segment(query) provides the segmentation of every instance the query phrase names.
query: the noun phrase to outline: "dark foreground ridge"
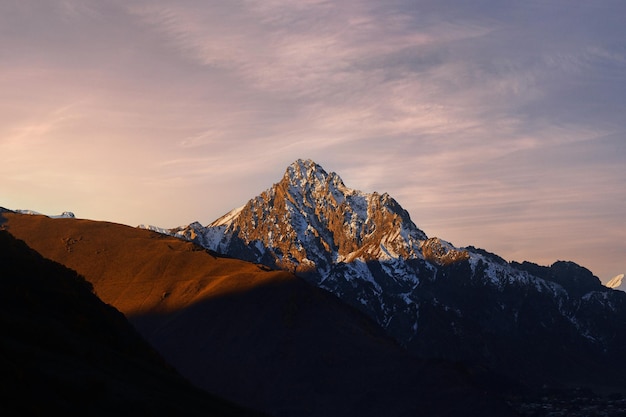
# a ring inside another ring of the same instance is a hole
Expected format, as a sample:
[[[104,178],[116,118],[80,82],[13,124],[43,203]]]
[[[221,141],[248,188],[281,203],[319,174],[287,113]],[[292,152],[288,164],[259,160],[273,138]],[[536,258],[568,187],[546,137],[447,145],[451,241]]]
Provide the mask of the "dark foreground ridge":
[[[57,263],[44,258],[5,231],[0,230],[0,327],[3,335],[0,341],[0,413],[3,417],[16,416],[45,416],[57,414],[75,416],[216,416],[229,417],[262,415],[201,391],[182,378],[171,366],[167,365],[158,353],[144,341],[119,311],[105,304],[92,293],[92,285],[75,272]]]

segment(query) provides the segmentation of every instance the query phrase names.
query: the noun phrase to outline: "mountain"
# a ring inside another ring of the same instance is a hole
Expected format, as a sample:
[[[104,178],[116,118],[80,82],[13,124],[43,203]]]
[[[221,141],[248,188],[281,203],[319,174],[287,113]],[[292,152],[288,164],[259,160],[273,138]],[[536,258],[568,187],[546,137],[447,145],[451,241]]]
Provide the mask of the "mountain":
[[[73,212],[68,211],[64,211],[59,215],[52,215],[47,217],[56,218],[75,218],[75,216]],[[33,210],[12,210],[15,212],[22,214],[39,215],[43,215],[43,214]]]
[[[257,416],[261,415],[201,391],[180,376],[137,332],[119,311],[104,303],[93,294],[91,285],[75,272],[55,262],[45,259],[25,244],[5,231],[0,231],[0,322],[2,326],[2,338],[0,345],[0,415],[7,416],[80,415],[107,416],[170,416],[174,415],[197,416]]]
[[[517,415],[494,388],[503,381],[480,369],[439,360],[424,360],[410,354],[364,314],[342,302],[333,295],[306,282],[290,273],[220,255],[187,241],[146,230],[106,222],[10,213],[2,213],[0,226],[45,256],[78,272],[92,285],[97,296],[123,313],[139,332],[167,362],[198,387],[251,409],[257,409],[276,417],[311,416],[402,416],[406,415],[463,416],[470,414],[504,417]]]
[[[495,254],[470,246],[461,249],[438,237],[429,237],[413,223],[408,213],[389,194],[366,193],[348,188],[336,173],[328,173],[312,160],[298,160],[289,166],[281,180],[263,193],[205,227],[198,223],[164,231],[168,234],[193,241],[213,251],[295,273],[316,286],[326,290],[373,319],[406,349],[420,356],[458,361],[495,370],[531,386],[614,386],[626,389],[626,365],[621,359],[626,353],[626,293],[606,288],[589,270],[572,262],[559,261],[548,267],[526,262],[508,262]]]
[[[624,274],[620,274],[614,277],[606,283],[606,287],[615,289],[624,290],[624,284],[623,282]]]

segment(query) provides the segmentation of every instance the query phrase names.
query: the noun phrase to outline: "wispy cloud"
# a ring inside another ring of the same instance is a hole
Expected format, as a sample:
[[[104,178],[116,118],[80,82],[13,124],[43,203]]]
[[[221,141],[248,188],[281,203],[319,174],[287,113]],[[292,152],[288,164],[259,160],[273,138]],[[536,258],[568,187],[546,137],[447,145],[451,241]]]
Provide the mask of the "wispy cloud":
[[[147,222],[171,227],[194,220],[208,222],[278,181],[285,166],[300,157],[311,158],[343,176],[347,185],[367,191],[386,191],[399,200],[425,232],[462,244],[476,244],[510,258],[548,262],[557,256],[587,263],[597,274],[621,274],[617,252],[626,253],[620,220],[624,218],[626,180],[620,161],[625,158],[626,54],[623,44],[626,3],[609,0],[573,4],[567,0],[511,2],[484,0],[470,3],[453,0],[331,1],[317,0],[157,1],[111,2],[60,0],[45,2],[9,0],[0,6],[0,61],[0,132],[2,205],[23,207],[39,198],[89,216],[135,224]],[[73,188],[59,185],[72,180]]]

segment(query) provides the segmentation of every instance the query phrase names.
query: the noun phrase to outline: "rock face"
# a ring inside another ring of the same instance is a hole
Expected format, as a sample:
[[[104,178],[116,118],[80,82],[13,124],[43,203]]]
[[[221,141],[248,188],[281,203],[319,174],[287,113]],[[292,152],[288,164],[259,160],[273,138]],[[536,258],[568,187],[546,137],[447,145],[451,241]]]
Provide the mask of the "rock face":
[[[230,213],[216,221],[201,233],[204,244],[226,251],[234,244],[233,238],[246,246],[258,242],[262,244],[257,252],[267,253],[271,259],[265,260],[283,269],[292,269],[298,272],[305,272],[311,269],[326,270],[333,264],[353,262],[358,259],[365,261],[381,259],[414,258],[419,256],[420,241],[426,239],[426,235],[414,225],[406,211],[387,194],[367,194],[347,188],[339,177],[334,173],[327,174],[320,166],[311,161],[300,160],[289,166],[280,182],[250,201],[242,208]],[[253,252],[250,257],[259,258]]]
[[[406,211],[389,194],[365,193],[346,187],[337,174],[327,172],[311,160],[298,160],[288,167],[282,179],[260,195],[205,227],[197,223],[167,231],[172,235],[192,240],[209,249],[242,259],[293,272],[369,315],[406,348],[421,355],[463,361],[497,370],[513,378],[532,384],[614,384],[626,387],[626,367],[618,358],[626,353],[626,294],[606,288],[590,271],[571,262],[557,262],[548,268],[530,263],[510,263],[496,255],[475,247],[459,248],[436,237],[429,238],[415,225]]]

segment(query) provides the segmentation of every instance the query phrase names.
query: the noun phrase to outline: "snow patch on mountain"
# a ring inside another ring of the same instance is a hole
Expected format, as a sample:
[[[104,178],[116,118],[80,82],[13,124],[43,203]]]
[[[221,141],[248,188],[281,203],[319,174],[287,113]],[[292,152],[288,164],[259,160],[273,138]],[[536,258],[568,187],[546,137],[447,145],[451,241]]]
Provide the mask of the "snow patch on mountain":
[[[169,229],[164,228],[152,225],[143,224],[139,224],[136,228],[150,230],[159,233],[168,235],[172,235]]]
[[[58,215],[49,215],[43,214],[33,210],[21,209],[16,209],[18,210],[13,210],[17,213],[29,215],[42,215],[51,218],[75,218],[75,217],[74,213],[69,211],[65,211]]]
[[[608,281],[605,285],[606,287],[614,289],[622,290],[626,290],[626,283],[623,282],[624,274],[619,274],[614,277]]]
[[[241,206],[241,207],[234,209],[217,219],[208,226],[211,227],[216,227],[224,225],[227,225],[231,223],[233,219],[237,217],[244,207],[245,206]]]

